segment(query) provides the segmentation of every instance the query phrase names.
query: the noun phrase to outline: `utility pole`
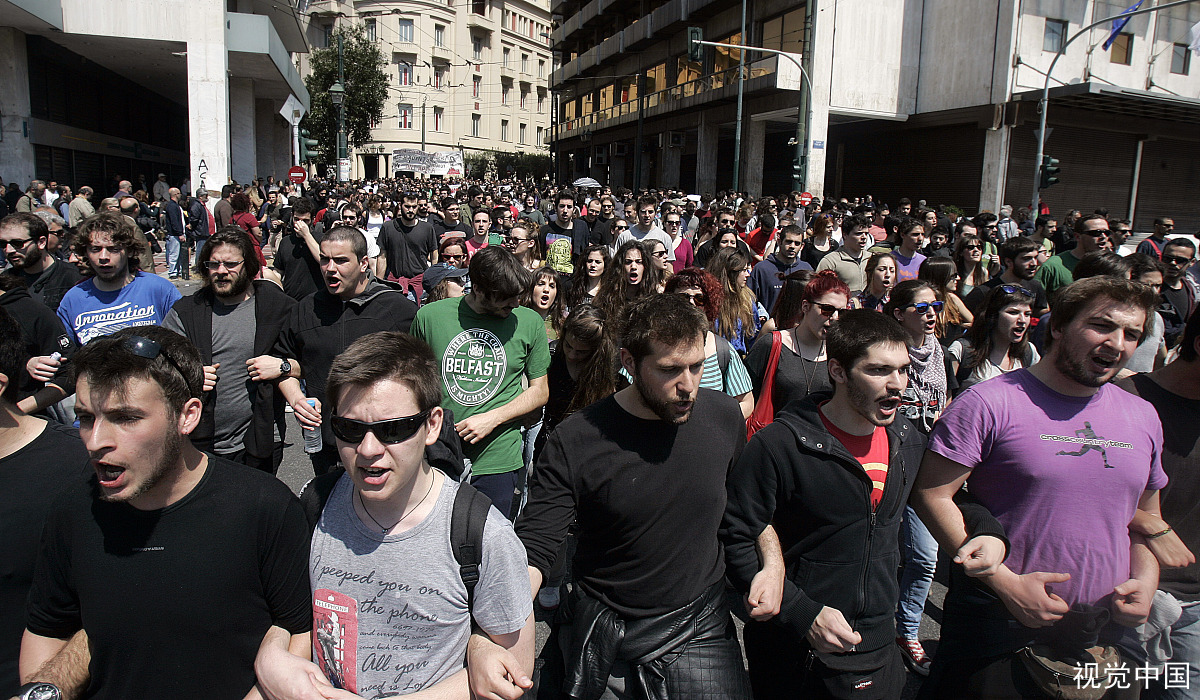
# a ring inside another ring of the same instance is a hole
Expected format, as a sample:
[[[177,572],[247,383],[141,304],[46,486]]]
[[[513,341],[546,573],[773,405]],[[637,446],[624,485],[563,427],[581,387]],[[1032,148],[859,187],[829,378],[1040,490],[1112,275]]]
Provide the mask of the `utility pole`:
[[[347,137],[345,129],[344,110],[345,86],[343,56],[343,36],[339,33],[338,40],[338,81],[330,91],[332,100],[338,111],[337,156],[337,181],[342,182],[342,162],[348,157],[347,150]]]
[[[735,130],[735,146],[732,185],[735,192],[740,190],[741,147],[743,114],[745,61],[746,53],[745,49],[741,47],[739,55],[738,89]],[[747,28],[747,0],[741,0],[741,26],[739,43],[743,47],[748,43],[746,34]]]

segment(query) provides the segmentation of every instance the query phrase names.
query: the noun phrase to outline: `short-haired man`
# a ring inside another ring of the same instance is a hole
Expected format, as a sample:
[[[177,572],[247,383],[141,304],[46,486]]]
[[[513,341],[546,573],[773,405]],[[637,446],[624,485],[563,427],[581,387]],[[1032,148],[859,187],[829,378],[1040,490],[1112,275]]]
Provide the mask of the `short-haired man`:
[[[1197,251],[1195,246],[1189,238],[1177,237],[1166,242],[1163,247],[1161,258],[1164,270],[1160,304],[1158,311],[1165,321],[1165,330],[1164,337],[1168,348],[1173,348],[1183,330],[1184,323],[1199,306],[1200,288],[1195,281],[1187,272],[1196,259]]]
[[[186,280],[190,279],[189,253],[186,216],[180,203],[181,193],[179,188],[168,188],[167,196],[163,205],[163,217],[165,224],[165,236],[164,245],[169,278],[176,279],[181,277]]]
[[[305,577],[309,542],[301,506],[285,485],[273,477],[197,450],[188,439],[200,421],[203,372],[198,353],[185,338],[160,327],[128,328],[95,340],[74,357],[78,378],[76,409],[82,438],[94,468],[93,478],[69,485],[47,517],[32,588],[20,663],[26,680],[47,681],[88,677],[86,691],[75,696],[94,698],[245,698],[254,690],[254,654],[268,631],[277,626],[300,649],[307,647],[311,613]],[[69,640],[81,630],[87,631],[84,648]]]
[[[461,220],[461,212],[455,198],[446,196],[440,200],[441,216],[430,215],[431,224],[434,228],[435,234],[439,242],[448,236],[454,236],[465,238],[472,234],[471,226]]]
[[[1107,220],[1103,215],[1094,214],[1076,219],[1074,225],[1077,241],[1076,246],[1049,258],[1037,272],[1036,278],[1044,287],[1048,295],[1052,296],[1060,289],[1070,284],[1073,280],[1073,273],[1077,264],[1085,255],[1102,249],[1107,240],[1108,234]]]
[[[916,279],[921,265],[927,257],[919,251],[925,246],[926,234],[924,223],[914,218],[905,217],[898,220],[896,232],[898,239],[898,243],[891,253],[896,262],[897,270],[897,282]]]
[[[1040,246],[1039,261],[1042,265],[1054,252],[1055,248],[1054,239],[1057,235],[1058,223],[1054,218],[1048,215],[1040,215],[1035,220],[1035,227],[1031,239]]]
[[[169,184],[165,173],[158,173],[157,179],[153,186],[152,194],[154,202],[160,202],[169,199],[170,195],[169,191],[171,188]]]
[[[83,186],[69,203],[67,220],[70,227],[75,228],[84,220],[95,213],[95,209],[91,203],[90,199],[94,192],[92,188],[88,186]]]
[[[43,205],[42,198],[46,190],[46,186],[45,182],[36,179],[31,181],[29,188],[26,193],[18,199],[15,208],[16,212],[21,213],[30,213],[35,209]]]
[[[272,267],[282,276],[284,292],[293,299],[299,301],[324,287],[324,277],[319,263],[320,253],[319,245],[324,236],[324,225],[313,222],[314,205],[309,197],[299,197],[293,207],[291,226],[281,237],[272,262]]]
[[[59,262],[47,249],[49,244],[49,230],[45,221],[35,214],[23,213],[14,213],[0,220],[0,244],[11,267],[3,274],[19,280],[27,287],[31,296],[51,309],[56,311],[63,296],[82,279],[75,266]]]
[[[650,683],[661,683],[679,697],[750,698],[750,690],[724,594],[724,563],[717,534],[725,507],[725,478],[745,443],[744,421],[737,400],[721,392],[699,388],[705,358],[704,337],[710,326],[702,313],[680,294],[662,294],[634,301],[620,341],[620,361],[634,384],[571,415],[551,433],[535,470],[531,498],[516,528],[529,554],[529,574],[534,594],[540,588],[572,523],[581,531],[573,563],[575,585],[572,595],[574,621],[555,628],[547,645],[565,661],[565,677],[553,678],[548,662],[541,679],[572,697],[655,697]]]
[[[216,233],[215,217],[208,207],[209,193],[207,189],[201,188],[195,191],[195,197],[189,199],[186,206],[187,218],[186,230],[188,240],[195,243],[197,260],[210,236]]]
[[[1139,243],[1136,252],[1146,254],[1161,260],[1165,252],[1166,236],[1174,232],[1175,225],[1173,219],[1169,217],[1160,217],[1154,219],[1153,225],[1154,229],[1149,237]]]
[[[365,237],[356,228],[336,227],[326,233],[320,244],[320,260],[324,283],[321,289],[303,299],[294,307],[284,323],[272,353],[254,357],[250,364],[250,378],[260,381],[278,381],[279,388],[303,428],[321,428],[323,449],[309,454],[316,474],[324,474],[337,463],[338,455],[328,419],[331,409],[322,405],[328,373],[334,358],[361,336],[378,331],[408,331],[417,307],[395,284],[380,281],[371,275]]]
[[[538,209],[536,195],[530,193],[523,196],[523,207],[519,213],[518,218],[527,218],[533,221],[540,227],[544,226],[547,222],[545,217],[542,212]]]
[[[471,490],[430,465],[424,450],[438,440],[443,418],[438,362],[426,344],[408,334],[374,333],[360,338],[332,363],[326,397],[333,410],[331,420],[345,472],[332,472],[302,492],[307,512],[318,513],[309,559],[314,621],[313,665],[279,656],[285,650],[282,637],[259,657],[260,679],[268,686],[306,683],[327,691],[332,687],[363,697],[397,696],[427,690],[465,699],[470,696],[464,664],[473,622],[498,644],[514,651],[527,675],[532,675],[534,628],[525,553],[509,522],[490,506],[482,523],[482,552],[477,582],[470,593],[451,545],[459,490]],[[378,663],[380,639],[387,639],[395,663]],[[318,493],[329,493],[322,505]]]
[[[78,344],[85,345],[93,339],[128,327],[160,324],[170,309],[182,296],[173,284],[161,277],[141,271],[141,250],[136,237],[137,226],[120,213],[104,212],[87,219],[77,230],[74,246],[76,254],[87,262],[95,275],[67,291],[60,302],[57,313]]]
[[[232,206],[230,200],[236,189],[234,185],[229,184],[222,186],[220,198],[213,207],[213,212],[216,224],[218,230],[230,224],[233,214]]]
[[[555,240],[566,239],[571,242],[573,258],[580,256],[587,247],[590,233],[588,225],[582,220],[577,218],[578,210],[575,193],[568,189],[563,189],[558,192],[554,199],[555,211],[555,218],[543,227],[541,233],[548,247]]]
[[[1031,303],[1032,317],[1039,318],[1049,310],[1049,303],[1046,290],[1035,277],[1040,266],[1039,256],[1042,249],[1035,241],[1022,236],[1016,236],[1006,240],[999,248],[999,255],[1003,269],[1001,274],[974,288],[964,301],[973,314],[978,314],[989,292],[994,288],[1001,285],[1019,287],[1027,291]]]
[[[850,289],[852,293],[861,292],[867,284],[866,267],[869,257],[866,252],[866,247],[872,240],[869,221],[863,214],[856,214],[844,220],[842,228],[843,234],[841,247],[826,254],[818,264],[816,271],[833,270]]]
[[[17,406],[19,378],[24,375],[28,355],[22,339],[22,328],[9,313],[0,309],[0,471],[6,488],[0,490],[0,524],[6,540],[5,575],[0,578],[0,697],[14,697],[19,686],[18,663],[20,643],[26,623],[26,598],[33,579],[35,560],[44,522],[57,496],[73,485],[84,483],[92,472],[87,453],[74,430],[30,415]]]
[[[521,300],[530,283],[530,275],[512,253],[497,245],[478,251],[469,262],[471,292],[464,297],[444,299],[421,307],[412,324],[412,334],[428,343],[441,360],[443,407],[452,410],[466,457],[471,461],[472,484],[490,498],[500,513],[514,521],[526,487],[520,419],[545,405],[548,398],[549,353],[542,319],[534,310],[521,306]],[[522,388],[522,378],[528,379],[528,388]]]
[[[419,301],[422,293],[421,276],[428,266],[437,262],[438,252],[438,239],[433,226],[427,222],[419,220],[417,215],[418,199],[416,194],[406,192],[401,199],[401,216],[383,223],[378,235],[379,256],[376,262],[376,274],[381,278],[398,282],[403,291],[412,290],[413,297]]]
[[[656,197],[648,195],[638,199],[636,205],[636,223],[631,223],[628,233],[636,240],[645,240],[649,239],[662,241],[668,252],[668,260],[674,261],[674,249],[673,242],[670,237],[656,222],[657,205],[658,201]]]
[[[804,245],[804,231],[798,225],[787,225],[780,230],[778,244],[774,251],[763,261],[755,265],[748,280],[747,285],[761,304],[769,311],[773,309],[783,284],[783,278],[795,271],[812,269],[811,265],[803,261],[799,257]]]
[[[199,291],[176,302],[162,325],[190,339],[200,353],[206,375],[204,405],[199,425],[191,437],[198,449],[275,474],[283,458],[284,402],[272,382],[256,381],[249,374],[248,364],[253,358],[269,353],[275,345],[281,326],[296,303],[272,282],[256,279],[261,269],[248,233],[235,225],[217,232],[197,256],[196,267],[204,286]]]
[[[928,680],[930,697],[1005,698],[1030,697],[1029,682],[1016,652],[1031,644],[1052,642],[1058,655],[1077,654],[1096,643],[1080,638],[1080,630],[1098,630],[1100,643],[1118,647],[1126,658],[1140,658],[1136,627],[1146,621],[1158,582],[1158,564],[1142,538],[1128,529],[1138,509],[1159,517],[1159,492],[1168,482],[1161,465],[1162,428],[1152,406],[1110,384],[1133,354],[1157,301],[1153,291],[1143,285],[1105,275],[1078,281],[1058,293],[1049,322],[1053,342],[1039,363],[976,385],[954,399],[933,428],[913,496],[913,507],[943,548],[957,549],[968,537],[953,498],[966,482],[971,496],[997,516],[1011,545],[1007,563],[995,559],[971,580],[955,574],[946,603],[940,644]]]
[[[471,236],[464,240],[469,258],[473,258],[476,253],[490,245],[490,240],[491,215],[485,210],[481,209],[471,214]]]

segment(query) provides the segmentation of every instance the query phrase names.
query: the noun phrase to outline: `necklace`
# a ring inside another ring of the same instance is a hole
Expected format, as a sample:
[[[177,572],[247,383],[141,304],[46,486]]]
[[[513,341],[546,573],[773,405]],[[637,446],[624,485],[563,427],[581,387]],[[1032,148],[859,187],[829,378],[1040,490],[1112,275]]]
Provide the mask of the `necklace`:
[[[817,367],[824,350],[824,341],[822,341],[812,362],[813,368],[810,374],[805,363],[806,359],[803,354],[803,349],[799,341],[798,335],[797,326],[792,327],[792,336],[793,342],[796,348],[796,352],[801,361],[801,369],[806,381],[805,397],[811,392],[811,384],[817,373]]]
[[[395,527],[420,506],[429,496],[436,481],[436,475],[431,475],[431,482],[425,496],[414,506],[406,512],[391,526],[385,526],[373,517],[367,508],[363,500],[361,491],[358,492],[359,503],[363,510],[368,516],[381,530],[381,534],[386,535],[391,529]]]

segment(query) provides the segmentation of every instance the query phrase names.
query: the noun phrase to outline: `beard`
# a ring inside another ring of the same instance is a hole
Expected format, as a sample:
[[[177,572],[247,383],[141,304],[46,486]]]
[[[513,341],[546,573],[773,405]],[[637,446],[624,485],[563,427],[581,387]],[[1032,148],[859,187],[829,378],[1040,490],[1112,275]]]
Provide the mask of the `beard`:
[[[650,389],[646,387],[640,376],[640,371],[634,374],[633,385],[645,406],[649,408],[654,414],[667,423],[675,425],[682,425],[688,421],[694,407],[694,399],[691,407],[681,414],[676,408],[677,402],[668,400],[654,395]]]
[[[168,431],[163,444],[159,460],[146,476],[143,481],[127,494],[122,494],[118,496],[102,495],[100,499],[111,502],[128,502],[146,493],[162,482],[167,475],[177,464],[181,456],[184,437],[176,432]]]
[[[32,250],[24,255],[24,261],[18,266],[23,270],[29,270],[41,264],[46,253],[39,247],[35,245]]]
[[[1091,388],[1100,388],[1119,372],[1121,368],[1120,364],[1114,366],[1113,370],[1102,375],[1094,375],[1085,370],[1084,361],[1072,356],[1067,352],[1055,352],[1054,363],[1055,368],[1066,377],[1084,386]]]
[[[230,284],[228,290],[220,293],[220,296],[229,297],[236,297],[241,295],[249,288],[253,281],[246,274],[231,275],[227,278]],[[217,288],[210,277],[210,283],[216,292]]]

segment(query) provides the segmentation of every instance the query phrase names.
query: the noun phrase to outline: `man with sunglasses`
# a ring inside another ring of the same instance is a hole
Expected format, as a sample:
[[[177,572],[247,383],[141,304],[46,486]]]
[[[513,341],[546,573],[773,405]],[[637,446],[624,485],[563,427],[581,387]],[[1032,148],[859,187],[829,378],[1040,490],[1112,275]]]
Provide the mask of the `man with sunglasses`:
[[[160,327],[138,327],[97,338],[74,357],[78,375],[76,413],[94,474],[69,486],[47,516],[28,604],[28,620],[21,651],[21,665],[39,681],[85,680],[68,691],[72,697],[202,699],[255,697],[255,653],[269,630],[278,631],[297,651],[307,648],[312,616],[306,579],[309,547],[303,510],[286,485],[271,476],[196,449],[189,440],[202,418],[203,370],[198,352],[184,337]]]
[[[11,267],[3,273],[22,282],[33,298],[43,303],[52,310],[56,310],[63,296],[82,279],[74,265],[60,263],[48,249],[50,232],[47,223],[36,214],[14,213],[0,220],[0,243],[3,247],[3,253]]]
[[[261,374],[252,359],[269,353],[275,345],[283,323],[297,302],[271,282],[255,279],[261,269],[250,237],[239,226],[220,229],[198,255],[197,266],[203,285],[199,291],[176,302],[162,325],[188,338],[199,351],[205,370],[204,403],[200,423],[192,434],[192,443],[204,451],[275,474],[283,458],[284,402],[274,384]]]
[[[1166,323],[1164,337],[1169,349],[1174,347],[1184,328],[1186,321],[1196,309],[1200,291],[1192,277],[1186,272],[1195,260],[1197,251],[1192,241],[1186,238],[1175,238],[1166,242],[1162,249],[1162,260],[1164,268],[1161,302],[1158,311]]]
[[[287,654],[285,636],[277,632],[264,646],[258,661],[260,681],[268,691],[285,686],[304,687],[315,694],[306,697],[388,697],[426,691],[465,699],[469,694],[464,663],[473,622],[495,643],[512,651],[523,668],[519,675],[533,674],[534,626],[525,551],[510,525],[495,508],[485,506],[477,583],[469,592],[456,557],[454,521],[460,519],[459,502],[474,490],[430,465],[425,450],[438,440],[444,416],[438,362],[427,345],[406,333],[373,333],[359,339],[333,361],[326,396],[332,408],[331,425],[345,471],[328,486],[318,481],[306,487],[302,497],[307,512],[318,513],[308,561],[315,636],[312,647],[314,664]],[[326,489],[329,494],[318,511],[312,499]]]
[[[1089,253],[1102,250],[1108,238],[1108,225],[1106,217],[1097,213],[1076,219],[1074,225],[1077,245],[1049,258],[1037,273],[1036,278],[1044,287],[1047,295],[1053,296],[1055,292],[1073,282],[1073,272],[1079,261]]]
[[[964,300],[969,310],[977,316],[988,294],[996,286],[1002,286],[1023,289],[1031,302],[1032,318],[1039,318],[1049,310],[1048,297],[1044,286],[1035,278],[1040,267],[1039,256],[1042,250],[1040,245],[1031,239],[1021,236],[1007,239],[1000,247],[999,254],[1004,268],[1001,274],[974,288]]]
[[[1167,242],[1166,236],[1173,233],[1175,225],[1173,219],[1169,217],[1155,218],[1153,223],[1154,229],[1150,236],[1141,242],[1135,252],[1146,254],[1161,260],[1164,254]]]

